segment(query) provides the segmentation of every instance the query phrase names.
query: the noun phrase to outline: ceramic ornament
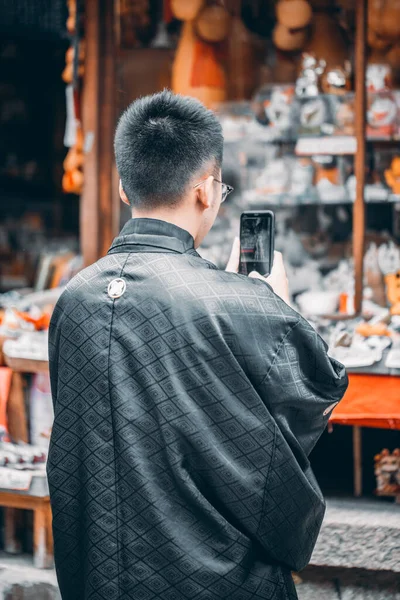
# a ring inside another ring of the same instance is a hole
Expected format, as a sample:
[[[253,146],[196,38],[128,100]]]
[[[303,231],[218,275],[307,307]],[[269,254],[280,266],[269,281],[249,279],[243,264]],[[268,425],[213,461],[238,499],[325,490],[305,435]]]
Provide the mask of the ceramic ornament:
[[[289,29],[298,29],[306,27],[309,25],[312,19],[312,9],[309,3],[305,0],[280,0],[276,6],[276,14],[277,22]]]
[[[184,21],[193,21],[197,16],[199,12],[202,8],[204,4],[204,0],[171,0],[171,8],[172,12],[176,19]]]
[[[222,42],[228,35],[230,28],[230,24],[231,18],[229,13],[223,6],[215,5],[211,5],[202,9],[196,19],[196,32],[199,37],[206,42],[215,43]]]

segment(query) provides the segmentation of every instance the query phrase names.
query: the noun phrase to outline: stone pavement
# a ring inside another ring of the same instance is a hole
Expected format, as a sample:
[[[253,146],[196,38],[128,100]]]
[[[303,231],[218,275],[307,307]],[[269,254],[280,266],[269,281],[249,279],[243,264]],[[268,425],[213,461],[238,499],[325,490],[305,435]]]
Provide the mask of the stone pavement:
[[[60,600],[60,595],[58,591],[55,572],[52,570],[43,570],[35,569],[32,565],[32,557],[11,556],[1,553],[0,556],[0,600]]]
[[[396,572],[400,573],[400,505],[380,500],[364,500],[352,499],[348,500],[328,499],[326,513],[318,541],[311,560],[311,565],[323,567],[337,567],[365,569],[373,571],[383,570]]]

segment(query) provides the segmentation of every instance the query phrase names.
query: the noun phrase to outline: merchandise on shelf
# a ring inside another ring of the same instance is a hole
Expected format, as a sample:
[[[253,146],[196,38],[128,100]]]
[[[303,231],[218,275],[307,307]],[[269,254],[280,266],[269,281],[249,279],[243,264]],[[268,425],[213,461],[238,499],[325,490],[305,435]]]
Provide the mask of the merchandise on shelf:
[[[320,199],[323,203],[338,202],[344,202],[347,198],[347,193],[344,183],[341,157],[335,157],[327,155],[313,156],[313,162],[315,170],[315,174],[314,181],[317,193]]]
[[[395,95],[389,91],[387,92],[374,93],[368,95],[367,122],[367,137],[371,138],[386,139],[391,139],[396,132],[398,119],[398,108]]]
[[[47,457],[47,453],[40,448],[27,444],[22,443],[14,444],[7,441],[1,441],[0,444],[0,467],[6,467],[10,469],[21,470],[38,470],[42,471],[45,469]],[[4,440],[4,430],[1,435]]]
[[[366,74],[366,86],[368,93],[375,94],[375,93],[386,92],[390,91],[393,87],[392,74],[392,70],[389,64],[381,64],[371,63],[367,65]]]
[[[355,132],[355,98],[353,93],[349,92],[347,94],[340,96],[335,100],[334,107],[334,115],[335,133],[339,135],[353,136]]]
[[[297,77],[295,90],[296,96],[309,98],[311,97],[318,96],[321,90],[321,86],[320,79],[325,70],[326,65],[326,61],[322,59],[318,60],[313,54],[303,53],[301,68],[298,78]]]
[[[48,335],[47,331],[43,331],[39,332],[23,333],[17,340],[6,340],[3,345],[3,352],[6,358],[11,359],[21,359],[33,361],[48,361]]]
[[[263,87],[256,93],[253,103],[253,108],[256,119],[261,124],[267,127],[274,133],[277,138],[292,139],[295,133],[296,125],[294,118],[293,103],[295,93],[294,86],[290,85],[286,86],[268,86]]]
[[[386,292],[391,314],[400,316],[400,249],[392,243],[390,244],[381,246],[378,251],[378,255],[379,265],[384,276],[386,287]]]

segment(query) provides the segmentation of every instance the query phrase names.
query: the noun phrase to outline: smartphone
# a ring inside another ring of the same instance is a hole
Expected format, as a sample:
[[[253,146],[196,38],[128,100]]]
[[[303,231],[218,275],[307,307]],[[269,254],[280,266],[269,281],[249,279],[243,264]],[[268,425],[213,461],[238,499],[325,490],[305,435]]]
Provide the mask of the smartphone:
[[[268,210],[262,211],[247,211],[242,213],[240,223],[240,258],[239,273],[247,275],[253,271],[257,271],[261,275],[266,276],[270,274],[272,268],[274,252],[275,220],[274,212]]]

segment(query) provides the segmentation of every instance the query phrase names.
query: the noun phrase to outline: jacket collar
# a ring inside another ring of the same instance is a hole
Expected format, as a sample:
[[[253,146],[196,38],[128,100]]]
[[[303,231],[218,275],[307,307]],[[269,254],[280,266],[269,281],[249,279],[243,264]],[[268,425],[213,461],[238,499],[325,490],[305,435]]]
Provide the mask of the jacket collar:
[[[126,223],[121,232],[114,240],[108,253],[135,252],[162,252],[189,253],[198,256],[194,248],[194,240],[189,232],[173,224],[161,220],[146,218],[132,218]]]

